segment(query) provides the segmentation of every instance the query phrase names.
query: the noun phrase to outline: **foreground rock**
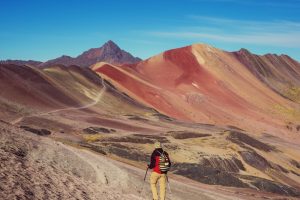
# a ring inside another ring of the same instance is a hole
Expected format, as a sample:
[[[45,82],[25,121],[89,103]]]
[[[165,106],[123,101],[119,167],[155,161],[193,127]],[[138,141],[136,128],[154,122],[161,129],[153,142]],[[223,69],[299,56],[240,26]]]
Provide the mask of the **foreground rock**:
[[[102,165],[95,165],[98,163],[89,163],[88,158],[84,158],[80,155],[63,145],[45,138],[39,139],[29,133],[25,133],[20,129],[11,129],[6,127],[0,129],[0,177],[1,181],[0,186],[0,199],[141,199],[133,194],[127,194],[129,182],[133,181],[127,174],[122,172],[119,168],[102,159]],[[122,188],[123,190],[115,190],[112,188]],[[108,170],[107,174],[104,169]],[[95,167],[99,167],[98,171]]]

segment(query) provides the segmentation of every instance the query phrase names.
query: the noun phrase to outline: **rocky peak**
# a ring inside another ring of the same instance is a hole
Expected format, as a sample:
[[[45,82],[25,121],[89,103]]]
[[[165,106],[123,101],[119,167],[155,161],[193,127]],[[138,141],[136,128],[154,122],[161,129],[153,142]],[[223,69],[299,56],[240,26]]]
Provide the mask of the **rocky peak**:
[[[101,48],[103,48],[105,50],[110,50],[121,51],[120,47],[115,43],[111,40],[107,41]]]
[[[68,56],[64,56],[48,61],[45,63],[43,63],[43,66],[50,66],[54,64],[60,64],[69,66],[70,65],[76,65],[86,67],[91,66],[91,65],[101,61],[106,62],[113,64],[121,64],[136,63],[142,60],[138,58],[133,56],[129,53],[123,50],[115,43],[111,40],[109,40],[104,44],[100,47],[96,48],[92,48],[86,51],[80,55],[74,58]]]
[[[236,53],[244,55],[248,55],[252,53],[248,50],[244,48],[242,48]]]

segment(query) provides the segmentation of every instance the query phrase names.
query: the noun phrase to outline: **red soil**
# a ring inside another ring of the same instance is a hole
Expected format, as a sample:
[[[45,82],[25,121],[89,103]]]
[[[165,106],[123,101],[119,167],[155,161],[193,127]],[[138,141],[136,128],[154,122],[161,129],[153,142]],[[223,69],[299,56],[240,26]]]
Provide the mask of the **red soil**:
[[[249,70],[249,66],[240,62],[237,56],[220,50],[208,47],[204,45],[191,46],[170,50],[134,65],[118,66],[118,67],[107,64],[98,67],[93,70],[106,76],[121,90],[145,104],[152,107],[161,112],[177,119],[205,123],[213,123],[225,125],[229,124],[238,126],[244,129],[264,131],[264,130],[275,131],[269,127],[279,128],[284,131],[284,124],[286,120],[292,120],[292,117],[274,115],[269,111],[275,109],[274,106],[279,105],[288,106],[293,105],[266,85],[254,74]],[[297,64],[288,58],[284,57],[279,63],[273,64],[272,68],[278,68],[280,63],[289,63],[289,71],[295,70]],[[200,63],[195,55],[203,57],[204,61]],[[271,57],[266,55],[263,59],[270,63]]]
[[[129,76],[116,68],[110,66],[110,65],[107,64],[99,68],[95,71],[102,74],[104,74],[109,77],[114,81],[126,88],[126,90],[127,90],[137,96],[145,102],[155,108],[159,108],[159,110],[172,116],[179,117],[183,116],[182,115],[182,114],[176,110],[168,103],[168,99],[165,98],[163,94],[164,91],[160,90],[157,89]]]

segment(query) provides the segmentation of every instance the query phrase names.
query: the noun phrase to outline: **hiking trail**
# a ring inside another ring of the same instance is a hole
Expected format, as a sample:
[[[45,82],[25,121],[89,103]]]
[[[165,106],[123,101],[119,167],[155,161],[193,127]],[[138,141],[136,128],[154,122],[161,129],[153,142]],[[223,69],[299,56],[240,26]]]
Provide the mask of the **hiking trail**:
[[[12,125],[14,125],[20,122],[25,118],[31,117],[35,117],[47,115],[54,113],[60,112],[63,111],[78,110],[85,109],[91,107],[95,105],[99,102],[107,88],[106,88],[103,77],[101,79],[103,87],[99,92],[99,93],[96,98],[94,102],[81,106],[77,107],[69,107],[65,108],[57,109],[50,111],[42,113],[35,114],[26,116],[23,116],[14,120],[9,123]]]

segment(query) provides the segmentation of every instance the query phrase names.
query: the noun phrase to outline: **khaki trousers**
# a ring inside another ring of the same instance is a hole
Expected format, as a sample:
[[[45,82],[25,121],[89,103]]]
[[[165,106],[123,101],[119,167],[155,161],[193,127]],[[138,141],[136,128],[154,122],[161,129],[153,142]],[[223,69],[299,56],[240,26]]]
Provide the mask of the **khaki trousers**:
[[[153,196],[153,200],[158,200],[157,187],[156,188],[157,182],[159,182],[160,190],[160,200],[165,200],[166,192],[166,174],[159,174],[155,172],[152,172],[150,178],[150,183]]]

